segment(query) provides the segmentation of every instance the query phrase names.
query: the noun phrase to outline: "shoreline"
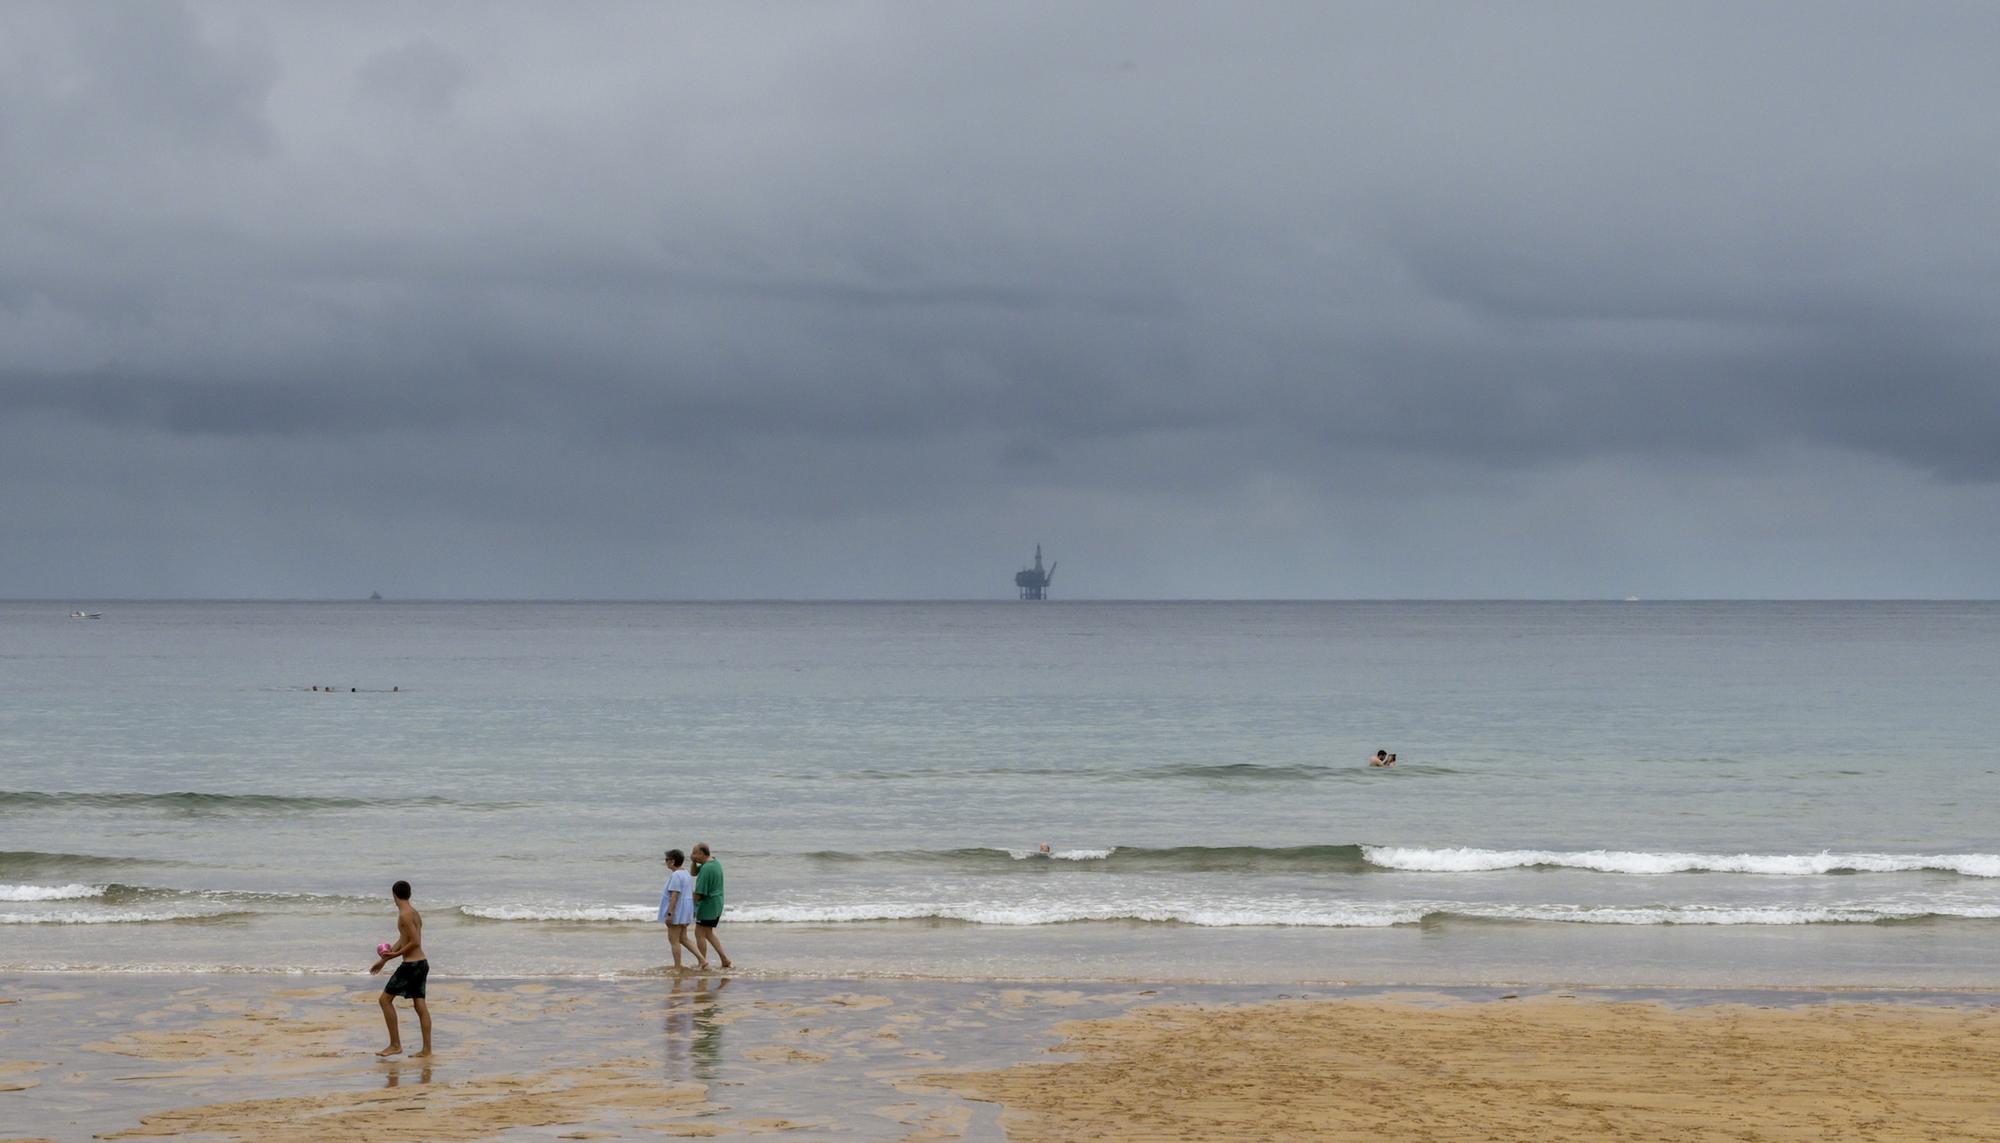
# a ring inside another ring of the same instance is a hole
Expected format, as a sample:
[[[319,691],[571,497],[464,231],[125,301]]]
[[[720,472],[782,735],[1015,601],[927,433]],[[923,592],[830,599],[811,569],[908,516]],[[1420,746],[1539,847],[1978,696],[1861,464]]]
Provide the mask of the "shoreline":
[[[963,973],[909,973],[844,969],[825,973],[740,965],[728,970],[661,969],[605,972],[509,972],[440,974],[439,981],[480,986],[509,984],[626,985],[712,978],[780,984],[962,985],[967,986],[1077,986],[1099,988],[1142,986],[1230,990],[1291,988],[1360,995],[1409,992],[1483,992],[1509,990],[1536,993],[1563,991],[1607,995],[1648,994],[1770,997],[1803,994],[1847,997],[1991,999],[2000,1004],[2000,983],[1951,985],[1794,982],[1780,983],[1702,983],[1541,978],[1497,979],[1396,979],[1364,980],[1300,977],[1277,980],[1246,980],[1217,977],[1038,975],[974,975]],[[183,966],[0,968],[0,987],[11,978],[35,979],[66,978],[282,981],[305,980],[321,983],[370,979],[364,969],[222,966],[199,970]]]
[[[929,1139],[1066,1138],[1093,1124],[1116,1133],[1105,1107],[1150,1113],[1147,1083],[1088,1087],[1124,1093],[1101,1107],[1068,1082],[1136,1052],[1162,1076],[1189,1064],[1147,1032],[1165,1018],[1187,1022],[1177,1037],[1209,1045],[1200,1068],[1243,1066],[1278,1079],[1252,1103],[1287,1104],[1283,1044],[1340,1042],[1353,1020],[1394,1044],[1428,1036],[1439,1067],[1455,1058],[1474,1072],[1489,1066],[1494,1034],[1465,1039],[1439,1032],[1438,1013],[1491,1013],[1490,1020],[1541,1019],[1502,1014],[1560,1009],[1548,1036],[1667,1035],[1651,1059],[1668,1074],[1676,1065],[1671,1029],[1706,1027],[1718,1013],[1758,1027],[1793,1018],[1813,1027],[1884,1028],[1898,1051],[1924,1053],[1928,1028],[1946,1039],[2000,1029],[2000,990],[1543,987],[1217,984],[898,980],[707,973],[675,977],[446,979],[432,986],[439,1055],[431,1060],[373,1058],[384,1033],[374,1000],[382,978],[350,975],[47,973],[0,976],[0,1115],[16,1138],[173,1138],[363,1140],[384,1136],[481,1139],[509,1128],[558,1126],[580,1138],[780,1134],[800,1128],[815,1138]],[[1551,1090],[1590,1074],[1595,1062],[1575,1058],[1522,1090]],[[1256,1040],[1263,1015],[1238,1028],[1245,1010],[1302,1022],[1276,1045]],[[1202,1136],[1228,1125],[1228,1108],[1212,1109],[1182,1132]],[[1036,1107],[1062,1109],[1061,1129],[1036,1128]],[[414,1047],[414,1018],[399,1006],[406,1046]],[[1338,1075],[1356,1063],[1345,1053],[1325,1062]]]
[[[879,924],[731,926],[726,941],[746,974],[776,979],[1226,985],[1764,988],[1975,992],[2000,989],[2000,945],[1991,940],[1993,924],[1920,925],[1677,926],[1547,925],[1357,929],[1262,928],[1190,929],[1106,922],[977,929],[896,922]],[[365,961],[333,959],[342,950],[371,950],[381,938],[379,918],[335,916],[290,923],[256,921],[191,929],[106,932],[119,926],[10,925],[0,974],[84,972],[112,976],[242,976],[338,979],[365,968]],[[669,973],[664,937],[648,926],[512,923],[466,927],[437,925],[434,955],[443,979],[649,980]],[[251,948],[256,963],[230,963]]]

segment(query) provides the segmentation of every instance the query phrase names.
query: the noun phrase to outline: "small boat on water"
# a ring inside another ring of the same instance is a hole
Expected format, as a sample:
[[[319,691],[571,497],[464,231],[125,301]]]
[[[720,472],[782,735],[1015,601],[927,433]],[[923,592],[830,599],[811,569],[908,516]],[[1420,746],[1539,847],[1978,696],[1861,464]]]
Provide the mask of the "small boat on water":
[[[73,619],[98,619],[102,618],[102,612],[89,612],[78,610],[73,610],[69,617]]]

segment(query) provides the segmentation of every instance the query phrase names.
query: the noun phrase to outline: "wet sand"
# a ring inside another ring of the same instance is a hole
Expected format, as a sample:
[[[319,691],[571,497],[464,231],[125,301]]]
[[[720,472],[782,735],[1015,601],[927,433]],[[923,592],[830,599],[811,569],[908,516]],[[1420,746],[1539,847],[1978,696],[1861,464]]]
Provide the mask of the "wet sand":
[[[0,979],[0,1139],[385,1140],[740,1138],[790,1137],[893,1140],[1319,1136],[1366,1138],[2000,1138],[2000,998],[1989,994],[1843,994],[1696,992],[1540,994],[1505,1001],[1495,988],[1414,993],[1244,985],[1050,985],[727,978],[442,982],[432,988],[438,1054],[430,1060],[374,1058],[385,1039],[370,978],[46,974]],[[403,1008],[405,1046],[415,1047],[414,1017]]]
[[[912,984],[707,976],[604,980],[501,980],[433,983],[430,999],[437,1039],[432,1059],[374,1057],[387,1039],[375,1001],[381,978],[41,974],[0,979],[0,1139],[361,1141],[517,1138],[805,1137],[894,1140],[999,1138],[998,1110],[917,1079],[940,1066],[1001,1067],[1053,1044],[1052,1025],[1075,1015],[1110,1016],[1158,993],[1101,987],[1048,994],[994,984]],[[414,1014],[400,1005],[405,1049],[418,1046]]]

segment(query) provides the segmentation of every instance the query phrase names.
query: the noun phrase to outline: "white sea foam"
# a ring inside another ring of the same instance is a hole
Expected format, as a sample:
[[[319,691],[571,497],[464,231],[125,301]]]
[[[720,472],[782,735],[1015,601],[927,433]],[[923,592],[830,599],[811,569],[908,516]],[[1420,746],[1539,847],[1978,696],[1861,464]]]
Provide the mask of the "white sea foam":
[[[104,896],[105,887],[74,884],[59,886],[46,886],[15,884],[0,884],[0,901],[11,902],[21,902],[84,899]]]
[[[1822,852],[1814,854],[1708,854],[1687,852],[1512,850],[1497,850],[1466,847],[1430,848],[1363,845],[1363,854],[1371,864],[1395,870],[1437,872],[1467,872],[1539,867],[1558,867],[1627,874],[1659,874],[1689,872],[1718,872],[1793,876],[1818,875],[1839,872],[1874,873],[1938,871],[1977,877],[2000,877],[2000,854],[1950,854],[1928,855]]]
[[[1201,927],[1374,928],[1450,919],[1620,925],[1791,925],[1825,923],[1868,923],[1936,917],[1979,919],[2000,917],[2000,908],[1903,902],[1843,907],[1801,906],[1678,906],[1614,907],[1558,904],[1526,905],[1456,902],[1407,902],[1364,905],[1249,905],[1241,907],[1159,906],[1136,904],[1085,906],[955,904],[951,905],[889,904],[758,906],[731,912],[732,921],[823,924],[907,920],[948,920],[980,925],[1028,926],[1090,921],[1173,923]]]
[[[76,925],[121,924],[199,920],[232,915],[232,911],[224,909],[204,910],[143,910],[121,911],[98,909],[59,909],[34,912],[0,912],[0,925]]]
[[[1026,860],[1045,856],[1057,860],[1082,861],[1103,860],[1109,858],[1115,851],[1117,847],[1087,848],[1067,850],[1056,850],[1046,855],[1041,854],[1039,850],[1019,849],[1011,849],[1007,851],[1015,860]]]
[[[1183,924],[1206,927],[1381,927],[1419,922],[1425,913],[1421,907],[1327,905],[1323,906],[1274,904],[1261,907],[1211,908],[1140,903],[1106,903],[1098,905],[971,903],[926,904],[916,903],[832,904],[752,906],[731,911],[730,920],[748,923],[841,923],[907,920],[944,920],[983,925],[1028,926],[1090,921],[1127,921]]]
[[[1510,904],[1441,900],[1413,900],[1374,902],[1283,900],[1217,903],[1148,900],[1046,901],[916,901],[902,900],[753,904],[732,909],[727,917],[734,923],[826,925],[923,920],[1012,927],[1088,922],[1140,922],[1218,928],[1255,927],[1372,928],[1450,920],[1543,922],[1610,925],[1790,925],[1824,923],[1867,923],[1935,917],[1978,919],[2000,917],[2000,904],[1962,903],[1923,898],[1896,898],[1841,905],[1746,905],[1710,904],[1611,906],[1553,903]],[[461,914],[489,920],[525,922],[651,923],[657,910],[646,905],[506,905],[460,906]]]
[[[1208,927],[1287,926],[1338,927],[1381,927],[1418,922],[1426,911],[1419,905],[1358,906],[1341,903],[1322,905],[1279,902],[1235,908],[1208,907],[1147,902],[1049,903],[880,901],[849,903],[754,904],[731,909],[727,918],[734,923],[830,924],[916,920],[942,920],[995,926],[1030,926],[1085,921],[1129,921],[1184,924]],[[651,923],[656,920],[657,908],[640,905],[597,905],[563,906],[503,904],[460,906],[459,912],[469,917],[498,921],[555,922]]]
[[[1487,919],[1621,925],[1799,925],[1803,924],[1870,923],[1938,917],[1985,919],[2000,917],[2000,907],[1962,907],[1914,902],[1888,902],[1868,905],[1844,906],[1715,906],[1601,907],[1562,905],[1490,906],[1466,910],[1462,915]]]
[[[495,905],[461,905],[458,912],[466,916],[481,919],[507,921],[582,922],[654,922],[657,917],[657,907],[634,905],[551,906],[535,905],[499,904]]]

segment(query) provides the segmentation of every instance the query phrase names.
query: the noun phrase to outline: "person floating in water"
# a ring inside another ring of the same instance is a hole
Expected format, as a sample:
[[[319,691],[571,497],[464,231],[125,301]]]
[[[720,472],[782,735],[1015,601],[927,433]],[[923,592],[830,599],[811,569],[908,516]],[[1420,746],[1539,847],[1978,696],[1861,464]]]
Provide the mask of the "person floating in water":
[[[1379,749],[1369,761],[1370,767],[1385,767],[1394,766],[1397,756],[1384,750]]]

